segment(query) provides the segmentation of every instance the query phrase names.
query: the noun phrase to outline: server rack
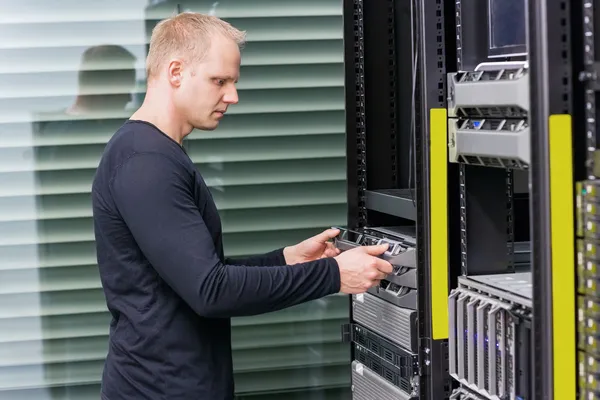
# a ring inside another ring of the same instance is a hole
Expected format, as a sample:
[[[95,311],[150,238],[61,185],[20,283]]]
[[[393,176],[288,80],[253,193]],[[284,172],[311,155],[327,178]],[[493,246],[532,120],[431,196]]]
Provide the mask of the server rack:
[[[507,0],[503,2],[468,0],[456,1],[456,31],[457,71],[448,73],[448,114],[450,162],[458,163],[460,195],[461,276],[457,287],[452,289],[449,298],[450,320],[450,372],[458,386],[453,395],[456,399],[531,399],[531,330],[533,314],[530,253],[531,249],[528,206],[532,197],[527,184],[517,188],[517,179],[533,184],[528,174],[534,168],[532,159],[531,88],[532,74],[527,44],[526,1]],[[524,260],[516,262],[517,246],[526,248]],[[518,295],[509,289],[519,287]]]
[[[442,0],[384,1],[344,0],[349,226],[337,243],[342,247],[387,241],[415,256],[411,265],[397,261],[397,273],[381,287],[351,298],[351,323],[344,327],[344,337],[351,343],[354,398],[429,399],[565,399],[600,397],[597,340],[598,304],[596,262],[600,261],[597,228],[600,200],[600,152],[596,152],[595,95],[599,88],[594,23],[598,6],[591,0]],[[414,245],[403,243],[407,227],[414,231]]]
[[[580,84],[572,77],[582,70],[577,55],[584,44],[582,32],[575,29],[581,21],[583,8],[580,2],[544,0],[485,2],[463,0],[456,2],[457,27],[458,73],[449,75],[449,82],[457,82],[456,92],[449,91],[450,105],[458,122],[450,124],[449,146],[453,151],[452,139],[462,139],[462,158],[454,160],[460,162],[461,190],[462,275],[458,288],[452,290],[450,298],[451,326],[451,373],[460,384],[455,398],[574,399],[577,394],[576,381],[574,211],[574,179],[581,179],[585,158],[583,135],[572,135],[573,128],[580,132],[583,107]],[[497,6],[513,16],[503,32],[518,31],[520,24],[515,18],[527,18],[522,42],[512,42],[500,59],[491,50],[494,21],[494,13],[503,14]],[[490,294],[491,285],[472,291],[483,280],[517,278],[533,289],[518,301],[510,298],[508,287]],[[515,248],[518,241],[527,241],[531,250],[529,264],[523,277],[519,272],[524,267],[515,263]],[[497,345],[498,325],[507,330],[499,336],[501,353],[487,346],[488,341]],[[517,190],[516,179],[524,174],[530,188]],[[459,311],[466,315],[467,333],[463,335]],[[487,30],[481,29],[482,21],[488,16]]]
[[[531,91],[532,113],[532,218],[534,301],[534,373],[533,390],[535,398],[559,399],[576,397],[575,318],[575,267],[573,213],[573,137],[572,133],[573,91],[575,86],[573,78],[573,50],[572,33],[571,8],[576,4],[562,1],[545,1],[538,0],[529,2],[530,48],[532,74]]]
[[[598,312],[599,292],[597,286],[598,279],[597,256],[598,237],[596,228],[597,214],[597,190],[600,173],[600,159],[597,147],[597,126],[598,102],[596,97],[600,88],[598,82],[600,44],[598,40],[599,5],[594,0],[583,0],[573,5],[573,37],[571,49],[571,59],[574,65],[573,72],[574,91],[571,97],[573,108],[573,140],[575,148],[573,167],[577,190],[576,208],[577,294],[577,320],[578,373],[577,386],[580,399],[600,398],[600,388],[598,381],[600,370],[598,361],[600,357],[597,341],[599,337],[598,320]],[[572,355],[559,353],[561,357],[571,359]],[[556,386],[556,367],[555,365],[554,385]]]
[[[452,15],[453,7],[446,7],[443,0],[384,1],[344,0],[344,35],[345,47],[349,224],[337,242],[340,247],[374,243],[382,240],[411,251],[414,265],[402,261],[392,262],[397,270],[387,282],[363,295],[351,296],[351,323],[344,327],[343,337],[351,343],[353,394],[354,399],[448,399],[452,390],[448,367],[448,327],[449,257],[459,257],[458,252],[449,252],[448,227],[452,216],[448,214],[448,194],[454,191],[454,186],[449,190],[448,182],[457,172],[447,165],[446,122],[446,61],[455,58],[446,54],[445,42],[453,37],[453,32],[445,27],[445,20]]]

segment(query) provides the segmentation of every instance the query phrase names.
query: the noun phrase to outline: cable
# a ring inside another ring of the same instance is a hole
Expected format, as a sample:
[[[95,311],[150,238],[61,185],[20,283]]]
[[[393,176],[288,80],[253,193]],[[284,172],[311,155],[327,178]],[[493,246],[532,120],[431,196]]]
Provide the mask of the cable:
[[[416,158],[416,118],[415,114],[416,94],[416,76],[417,72],[419,48],[418,43],[418,30],[415,30],[414,18],[415,16],[414,10],[415,6],[415,1],[411,0],[410,17],[411,15],[411,54],[415,60],[412,64],[412,79],[411,83],[412,87],[411,100],[411,117],[409,151],[409,168],[408,187],[413,205],[416,207],[416,201],[414,191],[412,187],[413,173],[413,153]],[[416,184],[416,175],[415,177],[415,186]],[[414,173],[416,174],[416,167]]]

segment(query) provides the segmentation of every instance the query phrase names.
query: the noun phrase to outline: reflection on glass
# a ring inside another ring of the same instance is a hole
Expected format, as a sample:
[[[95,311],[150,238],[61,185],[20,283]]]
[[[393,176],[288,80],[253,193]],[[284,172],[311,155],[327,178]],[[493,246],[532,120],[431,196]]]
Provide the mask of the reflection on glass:
[[[507,56],[512,54],[523,53],[526,51],[526,0],[488,0],[489,14],[489,47],[492,55],[502,55]]]
[[[345,225],[344,94],[343,85],[341,4],[337,0],[175,1],[128,0],[82,1],[6,0],[0,17],[0,400],[97,400],[110,320],[97,273],[89,192],[94,171],[106,141],[139,105],[145,90],[145,59],[151,28],[161,19],[172,14],[179,2],[182,10],[209,12],[224,17],[248,32],[249,42],[244,50],[240,84],[240,100],[215,132],[194,132],[184,144],[212,190],[223,219],[226,250],[229,256],[251,255],[296,242],[333,225]],[[340,342],[340,326],[349,314],[347,298],[335,296],[272,314],[234,320],[233,340],[237,390],[241,399],[348,399],[350,367],[348,347]]]

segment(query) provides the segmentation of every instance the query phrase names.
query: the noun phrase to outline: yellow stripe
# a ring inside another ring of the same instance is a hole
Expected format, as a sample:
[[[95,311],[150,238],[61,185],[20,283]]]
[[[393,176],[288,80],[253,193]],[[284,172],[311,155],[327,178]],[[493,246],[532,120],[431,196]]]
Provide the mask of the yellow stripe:
[[[447,168],[448,157],[447,134],[447,116],[446,109],[440,108],[430,109],[430,250],[432,333],[433,339],[448,339],[448,233]]]
[[[553,115],[549,117],[550,173],[551,229],[553,337],[553,365],[554,399],[565,400],[576,399],[576,356],[575,307],[576,296],[575,291],[574,235],[573,200],[574,190],[572,164],[572,142],[571,119],[570,115]]]

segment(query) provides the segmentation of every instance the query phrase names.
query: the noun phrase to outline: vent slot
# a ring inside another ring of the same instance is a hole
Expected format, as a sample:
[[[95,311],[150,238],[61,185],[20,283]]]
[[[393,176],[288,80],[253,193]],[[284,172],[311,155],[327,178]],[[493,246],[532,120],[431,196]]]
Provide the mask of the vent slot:
[[[488,317],[487,312],[489,309],[489,304],[482,300],[478,306],[476,315],[477,319],[477,340],[476,338],[477,346],[477,376],[476,380],[478,387],[489,390],[489,386],[487,377],[488,375],[488,357],[489,359],[488,350],[488,344],[489,342],[487,325]]]
[[[386,349],[384,349],[383,352],[384,358],[389,361],[389,362],[394,363],[394,355],[390,350]]]
[[[467,305],[467,345],[468,349],[467,353],[468,357],[468,381],[473,382],[477,382],[477,347],[476,342],[478,337],[476,328],[477,324],[476,314],[475,310],[479,301],[478,298],[472,298]]]
[[[519,329],[526,327],[530,316],[510,302],[476,292],[464,287],[460,287],[451,292],[449,299],[450,330],[449,335],[449,365],[450,375],[470,390],[477,392],[476,399],[480,396],[493,400],[508,399],[516,399],[522,383],[521,372],[524,368],[528,368],[524,361],[519,361],[518,350],[522,348],[529,348],[527,344],[519,344],[516,335]]]

